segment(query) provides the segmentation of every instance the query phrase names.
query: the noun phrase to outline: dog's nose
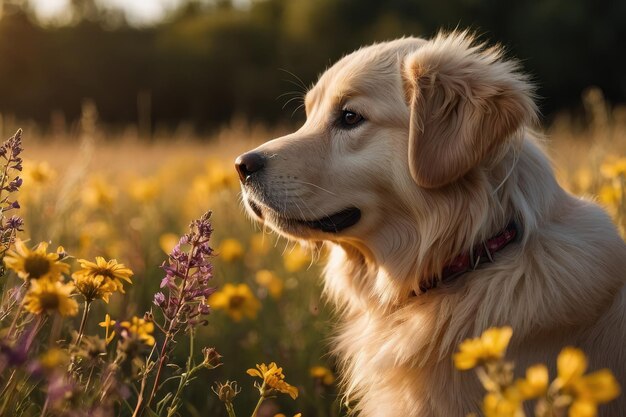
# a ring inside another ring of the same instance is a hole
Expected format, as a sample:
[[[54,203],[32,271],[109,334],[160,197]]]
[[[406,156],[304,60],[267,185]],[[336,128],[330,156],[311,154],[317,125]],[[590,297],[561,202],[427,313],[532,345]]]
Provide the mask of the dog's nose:
[[[254,173],[260,171],[265,165],[265,158],[262,154],[255,152],[249,152],[237,157],[235,162],[235,166],[240,178],[241,182],[245,182],[248,177]]]

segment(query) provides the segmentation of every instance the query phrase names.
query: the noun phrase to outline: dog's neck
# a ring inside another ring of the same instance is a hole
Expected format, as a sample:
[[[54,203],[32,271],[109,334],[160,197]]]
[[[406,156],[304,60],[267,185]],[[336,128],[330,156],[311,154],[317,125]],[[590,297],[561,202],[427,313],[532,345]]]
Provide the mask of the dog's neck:
[[[507,226],[496,235],[474,246],[467,251],[462,252],[449,262],[442,270],[440,274],[432,276],[429,280],[424,280],[419,286],[421,293],[435,289],[439,283],[445,284],[450,283],[469,271],[475,270],[482,264],[488,262],[493,263],[495,254],[507,246],[514,241],[520,238],[521,232],[515,221],[511,221]],[[415,296],[418,294],[412,291],[410,295]]]

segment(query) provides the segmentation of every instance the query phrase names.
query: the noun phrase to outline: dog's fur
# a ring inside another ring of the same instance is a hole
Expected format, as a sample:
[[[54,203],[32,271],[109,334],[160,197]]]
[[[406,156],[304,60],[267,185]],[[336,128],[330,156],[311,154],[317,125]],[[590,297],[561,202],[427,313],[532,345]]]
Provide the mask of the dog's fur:
[[[326,71],[306,96],[307,121],[297,132],[268,142],[254,151],[265,157],[265,167],[244,180],[243,198],[252,216],[287,237],[313,242],[326,242],[331,251],[325,274],[325,292],[340,312],[340,324],[332,345],[339,359],[347,399],[361,416],[427,416],[455,417],[479,410],[483,392],[473,372],[455,371],[451,355],[463,339],[477,336],[488,327],[510,325],[515,330],[506,356],[515,361],[520,375],[528,365],[539,362],[554,365],[557,354],[566,344],[580,347],[589,355],[590,369],[611,368],[621,385],[626,387],[626,291],[626,247],[606,213],[596,205],[568,194],[557,184],[549,162],[531,128],[536,116],[531,85],[514,62],[503,59],[501,48],[478,45],[470,34],[455,32],[428,40],[407,38],[363,48],[347,56]],[[501,231],[513,218],[523,230],[521,238],[494,255],[496,260],[422,294],[419,284],[438,275],[452,258]],[[363,215],[358,223],[337,233],[320,232],[297,221],[314,220],[351,206],[358,207]],[[336,122],[346,109],[362,114],[365,120],[350,130]],[[626,415],[625,396],[599,409],[602,416]]]

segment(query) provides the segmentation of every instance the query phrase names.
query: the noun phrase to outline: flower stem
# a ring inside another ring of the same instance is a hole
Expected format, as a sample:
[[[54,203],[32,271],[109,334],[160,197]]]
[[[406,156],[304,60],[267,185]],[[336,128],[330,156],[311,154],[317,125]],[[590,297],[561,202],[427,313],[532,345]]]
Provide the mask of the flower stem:
[[[162,347],[160,354],[159,359],[157,370],[153,387],[144,407],[145,408],[150,406],[151,402],[154,397],[159,386],[160,378],[163,367],[167,358],[167,348],[168,344],[172,337],[170,332],[168,332],[164,341]],[[140,416],[141,414],[134,414],[133,416],[137,415]],[[138,409],[140,404],[138,402]]]
[[[84,304],[84,308],[80,326],[79,330],[75,344],[75,347],[79,345],[83,336],[84,331],[87,320],[88,314],[90,310],[91,302],[86,299]]]
[[[177,402],[184,388],[187,384],[189,380],[193,375],[202,365],[194,367],[192,367],[194,344],[194,330],[191,328],[190,333],[189,343],[190,349],[185,372],[181,376],[179,380],[179,384],[174,396],[170,402],[170,406],[168,410],[167,417],[170,417],[175,414],[178,407]]]
[[[7,332],[7,337],[11,337],[11,336],[17,325],[18,320],[21,315],[25,302],[25,295],[24,293],[21,300],[11,324],[8,331]],[[28,287],[29,282],[28,280],[27,285]]]
[[[236,417],[236,415],[232,403],[225,403],[226,409],[229,417]]]
[[[172,340],[178,324],[177,317],[184,303],[184,296],[191,266],[191,262],[194,256],[194,251],[198,248],[198,243],[196,240],[192,245],[185,269],[185,273],[181,287],[176,308],[168,327],[161,351],[154,383],[150,394],[143,409],[149,407],[159,387],[161,372],[167,358],[166,354],[168,343]],[[137,411],[141,405],[138,404],[133,416],[137,415],[141,416],[141,413],[137,414]]]
[[[252,417],[256,417],[258,411],[260,407],[260,406],[265,399],[265,388],[266,384],[265,381],[264,381],[260,389],[260,395],[261,393],[259,400],[256,405],[251,416]]]
[[[49,405],[49,403],[50,399],[49,394],[46,398],[44,405],[41,412],[40,417],[46,417],[44,416],[48,413],[47,412]]]

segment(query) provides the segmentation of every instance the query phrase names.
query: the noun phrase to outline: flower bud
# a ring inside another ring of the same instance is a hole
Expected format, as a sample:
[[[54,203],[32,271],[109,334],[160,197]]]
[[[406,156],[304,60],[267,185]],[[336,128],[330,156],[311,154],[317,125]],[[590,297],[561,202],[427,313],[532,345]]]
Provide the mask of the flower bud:
[[[226,381],[226,383],[221,383],[217,382],[215,387],[212,387],[213,392],[217,395],[220,400],[226,404],[231,404],[236,395],[237,395],[242,391],[237,385],[236,381]]]
[[[202,351],[204,356],[203,365],[210,369],[213,369],[221,365],[220,359],[223,356],[219,354],[215,348],[211,347],[212,348],[206,347],[202,349]]]

